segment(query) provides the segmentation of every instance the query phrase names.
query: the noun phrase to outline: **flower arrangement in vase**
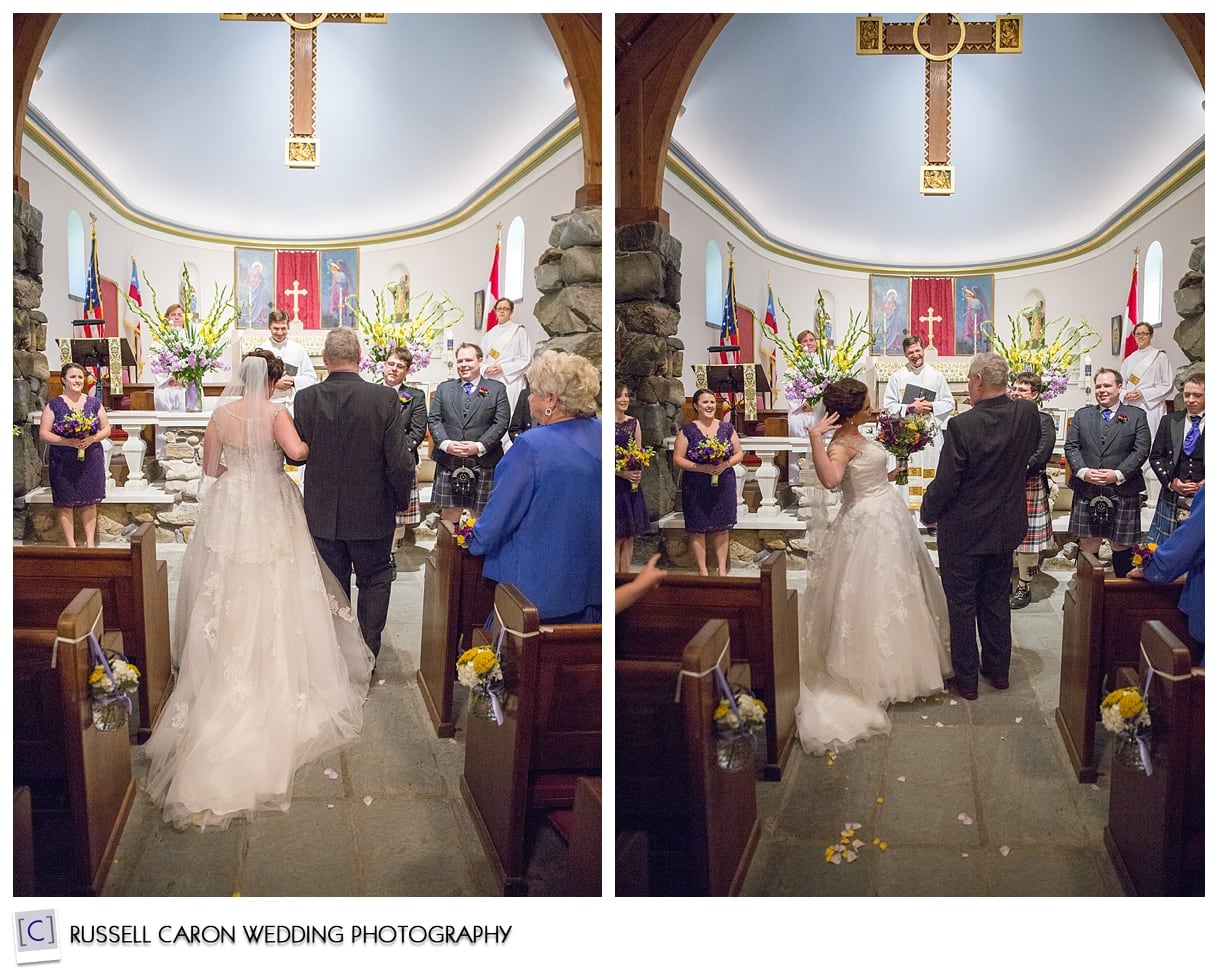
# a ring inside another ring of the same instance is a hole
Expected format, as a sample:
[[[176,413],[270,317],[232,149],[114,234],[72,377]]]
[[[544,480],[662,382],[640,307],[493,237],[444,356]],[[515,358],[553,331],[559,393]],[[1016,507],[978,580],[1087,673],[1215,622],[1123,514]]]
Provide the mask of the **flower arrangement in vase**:
[[[995,352],[1008,364],[1010,371],[1009,381],[1012,387],[1017,374],[1025,371],[1041,375],[1044,386],[1039,399],[1045,402],[1067,391],[1069,371],[1085,354],[1100,343],[1100,338],[1083,317],[1077,326],[1069,318],[1059,317],[1049,322],[1043,329],[1040,337],[1034,337],[1030,329],[1026,337],[1020,320],[1032,319],[1033,309],[1025,308],[1017,314],[1009,317],[1012,335],[1010,341],[1000,338],[989,321],[982,324],[983,329],[990,338]],[[1051,339],[1047,337],[1048,329],[1057,326],[1056,336]]]
[[[137,667],[120,654],[97,647],[93,652],[96,663],[89,676],[89,685],[94,725],[101,731],[114,731],[124,726],[133,707],[133,696],[138,688],[140,673]],[[90,645],[97,644],[94,638]]]
[[[744,688],[732,685],[718,705],[713,715],[713,720],[716,733],[716,755],[717,765],[726,771],[741,771],[752,761],[758,767],[764,763],[766,705]]]
[[[364,350],[359,369],[369,381],[383,382],[383,365],[391,350],[398,347],[410,348],[412,359],[408,373],[419,372],[429,365],[434,345],[443,332],[463,319],[464,312],[454,304],[447,294],[439,297],[426,293],[408,301],[405,315],[395,311],[393,284],[373,293],[370,312],[360,305],[354,296],[348,298],[347,304],[358,324]],[[417,310],[411,315],[410,304],[417,302]]]
[[[502,723],[502,698],[504,683],[498,656],[495,651],[484,645],[469,648],[456,660],[457,679],[471,691],[471,715]]]
[[[1121,763],[1135,769],[1143,769],[1147,775],[1151,775],[1151,764],[1147,746],[1151,736],[1151,717],[1143,691],[1136,687],[1129,686],[1116,689],[1108,694],[1101,702],[1100,710],[1103,726],[1118,738],[1118,746],[1115,756]]]
[[[784,354],[787,364],[785,395],[789,401],[804,400],[811,408],[819,402],[828,383],[848,377],[857,377],[862,369],[862,361],[870,346],[869,315],[849,313],[850,323],[844,336],[835,342],[830,336],[830,318],[824,307],[823,293],[818,290],[814,324],[811,330],[816,340],[816,349],[810,353],[801,346],[795,337],[790,316],[779,299],[778,304],[787,321],[788,341],[766,331],[767,335]]]

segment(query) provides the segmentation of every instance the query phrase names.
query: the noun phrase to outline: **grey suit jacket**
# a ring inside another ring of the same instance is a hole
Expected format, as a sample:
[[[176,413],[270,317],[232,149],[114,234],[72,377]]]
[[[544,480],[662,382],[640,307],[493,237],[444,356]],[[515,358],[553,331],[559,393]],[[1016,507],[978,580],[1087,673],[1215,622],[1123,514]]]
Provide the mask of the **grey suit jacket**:
[[[510,419],[510,409],[505,386],[499,381],[481,376],[474,384],[473,393],[466,397],[461,380],[455,378],[446,380],[437,387],[428,416],[428,426],[435,448],[435,460],[438,467],[453,468],[470,462],[479,467],[492,468],[503,457],[502,438],[506,434]],[[485,447],[485,454],[473,459],[465,460],[451,456],[440,448],[442,441],[477,441]]]
[[[1097,405],[1086,406],[1076,411],[1067,434],[1064,451],[1072,472],[1071,487],[1080,498],[1089,499],[1104,490],[1110,495],[1134,496],[1146,490],[1141,468],[1150,454],[1151,440],[1145,410],[1120,404],[1116,409],[1110,421],[1104,422],[1101,408]],[[1126,479],[1120,486],[1101,487],[1081,480],[1077,474],[1082,468],[1119,470]]]

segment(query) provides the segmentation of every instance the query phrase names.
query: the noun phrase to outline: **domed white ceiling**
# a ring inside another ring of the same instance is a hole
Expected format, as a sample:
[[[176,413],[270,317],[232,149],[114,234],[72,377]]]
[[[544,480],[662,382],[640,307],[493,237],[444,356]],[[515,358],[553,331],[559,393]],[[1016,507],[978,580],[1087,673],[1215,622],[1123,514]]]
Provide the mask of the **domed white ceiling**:
[[[546,25],[539,14],[442,15],[390,13],[386,24],[323,23],[317,30],[316,131],[320,164],[316,169],[290,169],[284,166],[284,141],[289,132],[289,26],[283,22],[222,22],[216,14],[62,14],[50,38],[29,103],[73,153],[130,208],[154,220],[215,234],[248,238],[325,240],[372,235],[434,221],[460,207],[548,133],[574,117],[573,97],[563,84],[566,69]]]
[[[1185,154],[1202,150],[1204,133],[1204,92],[1178,41],[1158,14],[1025,14],[1021,55],[961,55],[954,58],[951,106],[951,161],[956,167],[957,190],[953,196],[921,196],[917,170],[924,160],[924,60],[917,56],[856,56],[854,14],[735,14],[714,41],[690,84],[673,134],[674,150],[693,170],[731,197],[746,219],[771,240],[824,257],[900,266],[966,265],[1005,261],[1060,249],[1095,233]],[[883,14],[887,22],[915,22],[919,14]],[[989,14],[960,14],[965,21],[994,19]]]

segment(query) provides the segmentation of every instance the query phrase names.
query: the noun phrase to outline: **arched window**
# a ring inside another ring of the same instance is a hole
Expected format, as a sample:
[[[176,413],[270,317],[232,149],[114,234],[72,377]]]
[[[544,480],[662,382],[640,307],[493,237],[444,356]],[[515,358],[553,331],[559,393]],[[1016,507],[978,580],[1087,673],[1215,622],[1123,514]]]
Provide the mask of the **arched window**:
[[[723,271],[723,261],[720,247],[716,241],[712,240],[707,243],[706,256],[706,324],[718,327],[722,326],[724,296]]]
[[[74,209],[68,213],[66,230],[68,298],[80,301],[84,300],[86,285],[88,257],[87,243],[84,236],[82,219]]]
[[[1139,321],[1148,323],[1157,328],[1162,322],[1163,266],[1163,256],[1161,244],[1156,239],[1148,247],[1145,264],[1145,280],[1142,291],[1142,306]]]
[[[508,227],[505,255],[505,290],[503,295],[514,301],[521,300],[524,295],[524,268],[525,228],[523,219],[518,216],[513,219]]]

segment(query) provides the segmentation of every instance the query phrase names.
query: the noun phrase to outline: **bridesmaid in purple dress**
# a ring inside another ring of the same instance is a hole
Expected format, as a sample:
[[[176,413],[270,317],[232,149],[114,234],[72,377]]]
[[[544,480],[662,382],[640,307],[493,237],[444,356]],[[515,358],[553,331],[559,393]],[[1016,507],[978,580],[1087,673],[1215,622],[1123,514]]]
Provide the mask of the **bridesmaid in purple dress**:
[[[634,537],[648,531],[650,519],[642,493],[636,489],[641,479],[641,470],[615,472],[615,514],[616,572],[630,572],[633,557]],[[615,405],[615,445],[625,447],[632,441],[641,449],[642,445],[641,429],[638,420],[625,414],[630,402],[630,393],[625,383],[619,381],[616,386]]]
[[[714,394],[705,388],[694,392],[695,420],[683,426],[677,434],[673,463],[684,471],[681,477],[682,511],[699,573],[707,576],[706,552],[708,536],[715,554],[719,575],[727,576],[730,529],[736,522],[736,495],[734,466],[743,461],[743,452],[737,433],[732,425],[715,417],[718,402]],[[730,444],[729,458],[707,464],[694,462],[687,455],[692,447],[696,452],[700,441],[716,438]]]
[[[106,496],[103,440],[109,438],[111,431],[107,415],[99,400],[85,394],[85,372],[81,364],[69,363],[61,369],[63,393],[47,402],[41,417],[39,438],[50,445],[48,459],[52,498],[68,547],[75,547],[74,510],[80,508],[87,548],[95,547],[97,506]],[[95,419],[95,429],[84,436],[65,436],[62,423],[71,412],[78,412]]]

